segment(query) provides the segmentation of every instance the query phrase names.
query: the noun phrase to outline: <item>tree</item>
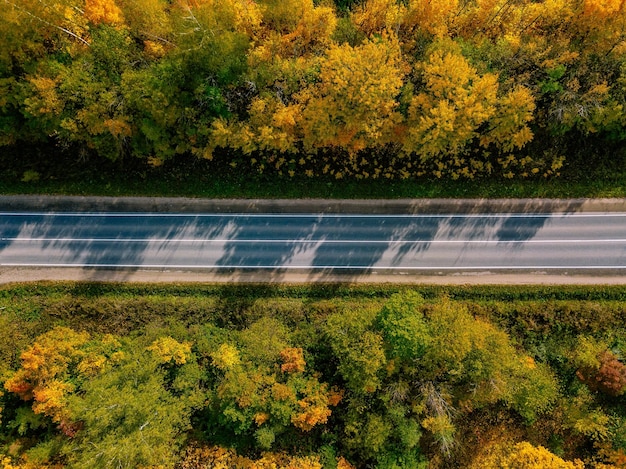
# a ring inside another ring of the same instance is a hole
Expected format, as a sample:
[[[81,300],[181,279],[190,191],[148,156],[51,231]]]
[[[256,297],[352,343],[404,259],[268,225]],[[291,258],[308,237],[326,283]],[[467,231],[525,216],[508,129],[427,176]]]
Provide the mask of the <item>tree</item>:
[[[185,456],[181,464],[181,469],[194,469],[200,467],[238,467],[242,465],[256,469],[274,468],[279,469],[322,469],[323,466],[318,456],[294,456],[281,453],[276,453],[266,452],[259,458],[255,460],[241,456],[236,451],[218,446],[212,447],[206,447],[192,446],[187,448]],[[353,469],[355,468],[342,457],[338,458],[333,458],[332,464],[336,465],[337,469]]]
[[[442,428],[443,419],[450,420],[461,401],[464,408],[474,409],[500,401],[508,404],[530,422],[552,405],[557,398],[558,390],[555,378],[545,365],[537,363],[530,357],[519,354],[513,346],[507,334],[485,321],[472,317],[465,307],[445,298],[437,300],[429,309],[429,313],[425,316],[423,299],[413,291],[393,296],[378,315],[377,323],[382,330],[389,361],[394,364],[393,375],[397,379],[406,379],[402,374],[407,374],[414,383],[420,383],[418,396],[423,403],[429,424],[434,428]],[[405,391],[404,400],[408,400],[409,391]]]
[[[584,383],[593,391],[599,391],[611,396],[618,396],[623,394],[626,390],[626,366],[618,360],[615,354],[610,351],[604,342],[595,340],[592,338],[581,336],[578,340],[578,346],[575,353],[574,362],[577,367],[576,375],[579,380]]]
[[[6,390],[19,396],[26,401],[32,401],[32,409],[35,414],[42,414],[51,418],[53,422],[62,428],[71,426],[70,416],[67,407],[67,398],[76,388],[74,382],[78,369],[88,371],[103,366],[106,361],[106,357],[93,356],[86,353],[84,349],[90,338],[88,333],[78,333],[68,328],[57,327],[38,337],[34,344],[21,354],[22,367],[4,382],[4,386]]]
[[[211,392],[210,406],[205,413],[215,432],[225,432],[230,435],[244,435],[254,437],[257,447],[266,450],[276,446],[277,438],[298,432],[308,432],[326,423],[331,414],[331,407],[337,406],[343,397],[340,390],[320,381],[319,375],[308,367],[303,349],[289,345],[290,337],[288,329],[274,319],[264,317],[236,335],[239,343],[225,342],[216,347],[211,353],[212,369],[215,379]]]
[[[178,456],[178,451],[185,437],[185,432],[190,426],[191,411],[203,401],[193,388],[176,389],[176,382],[169,383],[167,370],[162,367],[165,349],[173,344],[170,338],[161,338],[151,348],[154,353],[147,353],[132,342],[123,361],[91,379],[81,386],[81,392],[73,395],[68,400],[68,408],[74,421],[81,421],[81,428],[71,440],[67,442],[64,452],[69,461],[69,467],[85,467],[102,468],[107,467],[134,468],[144,466],[171,466]],[[172,365],[181,365],[180,358],[184,356],[190,358],[184,345],[179,344],[171,355]]]
[[[374,393],[381,386],[381,379],[386,362],[383,346],[383,339],[381,335],[371,329],[372,318],[368,318],[356,311],[346,311],[332,315],[327,318],[324,330],[334,355],[338,361],[337,369],[349,391],[358,395]]]
[[[204,398],[198,387],[202,376],[188,344],[180,343],[169,337],[161,337],[146,349],[140,340],[127,340],[123,344],[110,334],[94,338],[85,332],[80,333],[64,327],[57,327],[37,338],[34,344],[21,354],[22,367],[5,382],[5,388],[25,400],[32,401],[32,411],[50,418],[64,438],[56,438],[51,446],[43,442],[41,449],[51,457],[62,454],[70,467],[135,467],[161,464],[170,465],[175,459],[185,431],[189,425],[191,411],[203,404]],[[22,412],[23,419],[29,415]]]
[[[401,117],[397,110],[398,103],[396,99],[400,91],[405,70],[397,39],[389,34],[378,40],[371,40],[360,46],[354,47],[347,44],[332,46],[322,61],[318,84],[302,91],[296,98],[303,108],[301,123],[303,147],[308,151],[328,147],[336,147],[344,149],[353,156],[360,150],[384,145],[389,142]]]
[[[471,468],[498,469],[583,469],[584,466],[581,460],[570,461],[566,461],[551,453],[542,446],[534,446],[527,442],[521,442],[510,446],[503,445],[483,459],[474,462]]]
[[[483,160],[480,149],[476,156],[471,155],[480,146],[484,147],[482,155],[489,155],[488,147],[494,146],[498,154],[520,149],[531,140],[533,135],[528,125],[534,109],[534,101],[528,90],[522,87],[515,88],[501,97],[497,75],[490,73],[479,75],[478,70],[465,59],[457,45],[448,41],[440,41],[433,44],[426,62],[421,66],[423,87],[410,101],[406,134],[403,141],[403,151],[408,154],[415,154],[422,163],[427,163],[434,168],[434,174],[439,177],[447,172],[454,177],[472,177],[477,174],[492,172],[495,161]]]
[[[421,310],[425,300],[416,292],[410,291],[405,294],[395,294],[387,301],[377,317],[378,326],[382,332],[391,357],[410,363],[423,357],[431,341],[430,331],[426,319]]]

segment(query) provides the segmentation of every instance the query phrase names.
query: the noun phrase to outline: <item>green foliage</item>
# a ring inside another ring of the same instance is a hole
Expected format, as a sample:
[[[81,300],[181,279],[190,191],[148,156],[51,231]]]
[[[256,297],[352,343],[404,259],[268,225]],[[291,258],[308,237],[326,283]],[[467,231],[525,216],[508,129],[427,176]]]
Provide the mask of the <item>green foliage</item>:
[[[90,380],[82,386],[81,393],[71,397],[67,405],[74,420],[80,422],[80,429],[64,451],[71,467],[106,467],[135,468],[139,466],[160,465],[171,466],[177,457],[184,431],[188,429],[192,405],[187,396],[175,397],[169,392],[165,372],[158,367],[158,363],[146,354],[132,351],[122,363]]]
[[[623,347],[623,287],[575,287],[560,289],[545,287],[422,287],[414,291],[409,287],[246,286],[51,284],[6,286],[0,289],[0,333],[14,339],[15,347],[0,347],[3,387],[0,437],[15,463],[59,464],[68,467],[120,467],[161,466],[199,467],[200,461],[229,461],[270,450],[262,457],[289,468],[285,452],[316,469],[322,460],[331,467],[350,468],[343,456],[357,467],[497,467],[503,461],[523,461],[534,456],[566,464],[538,447],[561,441],[559,456],[569,460],[615,461],[624,445],[623,396],[593,389],[587,369],[607,378],[618,365]],[[185,451],[190,438],[204,440],[189,447],[206,449]],[[235,446],[240,456],[214,444]],[[535,447],[516,446],[527,439]]]
[[[382,309],[377,319],[385,341],[390,350],[390,356],[403,360],[416,360],[423,357],[430,342],[429,331],[425,319],[421,310],[424,300],[418,293],[410,291],[404,294],[397,294],[392,296]]]
[[[143,171],[192,156],[214,161],[203,176],[244,165],[246,172],[305,178],[356,179],[475,178],[496,175],[502,178],[547,178],[560,175],[566,154],[577,177],[587,177],[588,169],[611,164],[624,138],[624,47],[621,3],[614,1],[570,1],[505,4],[496,1],[460,5],[453,1],[339,0],[330,3],[310,0],[199,0],[175,2],[160,0],[55,0],[50,2],[5,0],[0,23],[0,145],[13,153],[36,141],[47,154],[46,164],[56,166],[47,144],[62,152],[117,161],[132,156],[141,162]]]
[[[331,315],[327,318],[324,330],[328,338],[332,351],[339,362],[337,368],[348,389],[358,394],[374,393],[380,386],[382,373],[386,360],[383,348],[383,339],[379,334],[371,330],[372,317],[354,309]]]

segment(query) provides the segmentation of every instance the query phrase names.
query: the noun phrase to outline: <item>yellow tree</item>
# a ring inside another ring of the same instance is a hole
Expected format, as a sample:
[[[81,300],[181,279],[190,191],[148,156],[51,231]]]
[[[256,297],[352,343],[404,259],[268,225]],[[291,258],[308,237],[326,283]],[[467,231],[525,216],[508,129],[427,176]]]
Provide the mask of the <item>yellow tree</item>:
[[[164,38],[171,39],[172,28],[170,14],[170,3],[163,0],[115,0],[120,9],[126,21],[126,25],[138,35],[145,35],[150,39],[163,41]]]
[[[493,146],[496,151],[504,154],[521,148],[532,139],[533,135],[527,124],[532,120],[535,106],[533,97],[528,89],[519,86],[506,93],[501,93],[497,75],[490,73],[480,74],[461,53],[457,45],[449,41],[436,41],[425,63],[416,65],[422,72],[423,88],[413,96],[409,105],[406,131],[403,141],[404,154],[414,154],[424,163],[430,164],[436,177],[448,172],[454,177],[472,177],[478,173],[490,172],[494,166],[492,161],[483,161],[470,155],[470,151],[482,146],[486,149]]]
[[[402,29],[404,32],[402,37],[405,41],[409,41],[412,33],[422,30],[438,37],[442,37],[448,34],[451,20],[457,15],[459,4],[458,0],[410,0],[403,20]]]
[[[180,465],[181,469],[195,469],[199,467],[213,467],[217,468],[236,467],[243,467],[251,469],[322,469],[323,466],[320,460],[319,456],[296,456],[280,453],[265,452],[260,458],[254,460],[237,454],[235,450],[217,446],[209,447],[201,447],[194,445],[190,445],[186,450],[184,457]],[[353,469],[355,468],[342,457],[340,457],[335,461],[337,469]]]
[[[406,8],[395,0],[367,0],[355,8],[351,13],[350,18],[354,25],[368,37],[370,37],[374,34],[380,34],[386,31],[397,32],[400,27]]]
[[[542,446],[534,446],[527,442],[521,442],[513,445],[500,445],[495,447],[484,456],[475,459],[469,469],[577,469],[584,469],[584,465],[581,460],[567,461],[553,454]]]
[[[423,75],[424,89],[412,98],[408,111],[407,133],[404,142],[404,152],[417,154],[422,162],[435,159],[442,169],[450,166],[450,160],[463,154],[464,150],[479,134],[479,130],[496,112],[498,84],[496,75],[492,74],[479,75],[476,68],[472,67],[453,43],[445,42],[443,47],[435,47],[421,68]]]
[[[401,57],[400,48],[396,37],[387,34],[379,39],[372,39],[362,45],[355,47],[345,44],[331,46],[322,62],[318,83],[305,89],[297,95],[297,101],[303,108],[299,126],[305,150],[312,151],[322,148],[340,148],[352,155],[365,148],[381,146],[391,141],[396,127],[401,121],[397,98],[402,86],[406,69]]]
[[[122,12],[115,2],[114,0],[85,0],[84,15],[91,23],[96,25],[101,23],[115,25],[122,24],[124,21]]]
[[[406,70],[397,40],[394,36],[386,34],[381,38],[369,41],[355,48],[348,44],[332,45],[319,61],[320,70],[315,81],[293,95],[290,101],[286,103],[278,96],[267,92],[254,99],[249,110],[249,119],[245,122],[230,122],[219,119],[212,128],[213,145],[237,148],[248,154],[260,150],[269,154],[266,162],[280,170],[284,165],[304,164],[305,158],[289,160],[283,155],[301,149],[308,154],[306,160],[316,160],[314,156],[319,150],[344,151],[351,157],[346,161],[337,161],[337,177],[342,173],[357,172],[359,163],[355,155],[361,150],[380,147],[393,141],[402,118],[398,110],[398,97]],[[302,61],[296,65],[299,76],[306,75],[311,62]]]
[[[252,432],[260,448],[268,449],[273,445],[277,435],[285,432],[292,426],[306,433],[318,425],[326,423],[331,413],[330,407],[335,406],[341,401],[342,393],[319,381],[317,376],[307,371],[302,348],[286,347],[278,353],[278,360],[272,360],[273,352],[268,356],[255,357],[255,352],[263,356],[263,351],[243,349],[243,355],[235,345],[223,343],[211,355],[218,377],[214,393],[213,407],[216,412],[214,416],[217,424],[222,425],[236,434]],[[246,352],[251,355],[245,358]]]

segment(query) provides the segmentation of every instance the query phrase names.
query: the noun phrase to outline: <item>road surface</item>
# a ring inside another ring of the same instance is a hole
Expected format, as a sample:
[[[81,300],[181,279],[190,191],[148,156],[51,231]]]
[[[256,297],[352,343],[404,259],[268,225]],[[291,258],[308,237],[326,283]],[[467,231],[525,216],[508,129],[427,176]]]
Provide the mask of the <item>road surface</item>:
[[[273,271],[422,273],[427,272],[515,272],[546,271],[609,272],[614,275],[626,274],[626,213],[616,212],[485,214],[394,214],[372,215],[348,214],[268,214],[74,213],[10,212],[0,212],[0,267],[70,267],[90,269],[114,268],[129,269],[170,269],[215,271],[250,270]]]

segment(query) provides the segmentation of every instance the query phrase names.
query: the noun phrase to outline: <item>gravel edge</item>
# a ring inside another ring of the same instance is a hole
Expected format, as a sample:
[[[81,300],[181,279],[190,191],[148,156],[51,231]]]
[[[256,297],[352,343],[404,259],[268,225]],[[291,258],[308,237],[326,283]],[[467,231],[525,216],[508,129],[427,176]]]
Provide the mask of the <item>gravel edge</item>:
[[[377,214],[439,214],[458,213],[462,214],[481,213],[562,213],[593,212],[626,212],[626,198],[604,199],[396,199],[365,199],[347,200],[325,199],[204,199],[182,198],[120,197],[20,195],[16,196],[0,196],[0,211],[91,212],[143,212],[166,213],[350,213]]]

